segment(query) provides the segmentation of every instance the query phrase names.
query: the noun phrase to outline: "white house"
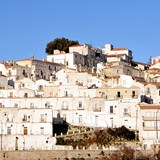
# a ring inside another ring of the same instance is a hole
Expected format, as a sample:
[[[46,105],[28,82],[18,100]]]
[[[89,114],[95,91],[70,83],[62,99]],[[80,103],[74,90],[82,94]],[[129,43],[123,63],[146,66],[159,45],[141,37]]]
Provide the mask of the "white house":
[[[132,59],[132,51],[128,49],[124,48],[114,48],[113,45],[109,44],[106,44],[104,49],[102,49],[103,51],[103,55],[104,53],[107,57],[107,62],[111,62],[120,61],[122,60],[126,62],[130,63]]]
[[[139,124],[139,139],[142,143],[144,148],[149,149],[151,148],[151,145],[159,145],[160,143],[160,134],[159,130],[160,124],[160,115],[159,108],[160,110],[160,105],[150,104],[142,103],[137,106],[138,111],[138,115],[137,124]]]

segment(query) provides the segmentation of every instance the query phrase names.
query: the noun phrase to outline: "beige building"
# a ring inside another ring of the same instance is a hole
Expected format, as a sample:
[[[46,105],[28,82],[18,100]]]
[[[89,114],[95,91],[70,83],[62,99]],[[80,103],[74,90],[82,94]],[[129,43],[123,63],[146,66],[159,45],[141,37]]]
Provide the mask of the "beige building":
[[[31,79],[34,81],[41,78],[43,79],[50,80],[50,76],[59,70],[65,67],[64,66],[64,65],[56,63],[51,62],[44,60],[40,60],[34,59],[34,56],[33,56],[30,58],[19,60],[17,62],[18,65],[25,66],[29,67],[31,70]]]
[[[105,78],[110,77],[124,75],[128,75],[134,77],[138,77],[139,79],[141,78],[143,82],[144,80],[144,72],[142,70],[138,69],[135,68],[131,66],[131,64],[124,62],[108,62],[106,66],[106,67],[101,70],[101,77]]]
[[[13,64],[11,63],[7,63],[5,64],[7,72],[7,76],[9,80],[13,79],[13,81],[15,81],[23,78],[26,77],[30,78],[31,76],[31,68],[27,66],[19,65],[18,65],[14,63]]]
[[[9,88],[8,85],[7,81],[8,83],[7,79],[9,78],[3,75],[2,74],[1,70],[0,72],[0,89],[8,89]]]
[[[107,98],[108,99],[116,99],[114,100],[121,99],[139,99],[140,102],[141,91],[140,93],[140,88],[136,86],[129,87],[129,88],[121,86],[117,86],[117,87],[110,88],[106,90]]]
[[[160,124],[159,119],[160,115],[159,108],[160,110],[160,105],[151,104],[147,104],[143,103],[145,104],[139,104],[137,110],[138,108],[138,116],[137,123],[139,126],[139,138],[142,143],[144,148],[146,148],[150,149],[151,147],[151,145],[159,145],[160,143],[160,134],[159,130]]]

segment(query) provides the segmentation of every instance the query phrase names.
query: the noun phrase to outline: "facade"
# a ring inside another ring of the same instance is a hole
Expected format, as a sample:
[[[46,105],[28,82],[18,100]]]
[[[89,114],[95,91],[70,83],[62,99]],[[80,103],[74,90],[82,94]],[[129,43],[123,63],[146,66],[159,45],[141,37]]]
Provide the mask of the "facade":
[[[106,44],[104,49],[103,50],[103,54],[105,54],[107,58],[107,62],[123,61],[128,62],[126,63],[131,63],[133,57],[132,56],[132,51],[128,49],[124,48],[114,48],[112,44]]]
[[[54,55],[47,55],[47,60],[36,60],[33,55],[31,58],[17,61],[17,64],[13,63],[4,63],[0,64],[0,111],[1,121],[0,130],[2,138],[1,140],[2,148],[14,149],[48,148],[52,149],[55,144],[55,139],[53,136],[54,130],[53,123],[55,116],[68,124],[83,126],[100,127],[118,127],[125,126],[130,129],[139,131],[139,137],[144,146],[149,148],[150,145],[160,142],[156,140],[160,136],[158,131],[159,121],[160,86],[158,80],[159,70],[154,68],[146,69],[144,64],[141,64],[133,66],[132,53],[130,50],[123,48],[113,48],[111,44],[106,45],[104,50],[92,48],[91,45],[81,45],[71,46],[68,53],[55,51]],[[107,55],[107,64],[104,56]],[[8,139],[12,139],[9,144]]]
[[[159,145],[160,143],[159,136],[160,138],[159,126],[160,126],[159,122],[160,118],[159,120],[160,115],[159,111],[160,107],[159,105],[151,104],[147,104],[143,103],[145,104],[140,104],[137,106],[138,114],[137,121],[140,126],[139,127],[139,138],[142,143],[144,148],[146,148],[150,149],[151,147],[151,145]]]
[[[47,61],[43,59],[44,60],[38,60],[34,59],[34,56],[31,57],[31,58],[19,60],[17,62],[18,65],[25,66],[29,67],[31,70],[31,74],[30,72],[31,78],[33,81],[37,80],[41,78],[46,80],[50,80],[50,76],[59,70],[65,67],[63,66],[65,65],[60,64]]]

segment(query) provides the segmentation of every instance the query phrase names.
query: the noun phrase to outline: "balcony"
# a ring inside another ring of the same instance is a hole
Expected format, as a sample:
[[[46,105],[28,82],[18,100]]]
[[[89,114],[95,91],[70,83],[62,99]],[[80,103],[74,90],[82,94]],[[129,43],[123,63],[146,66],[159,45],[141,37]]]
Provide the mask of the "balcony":
[[[68,110],[68,106],[61,106],[61,109],[64,110]]]
[[[115,100],[122,99],[123,99],[123,95],[116,95],[114,98]]]
[[[13,122],[13,118],[7,118],[7,120],[5,121],[9,122]]]
[[[77,106],[77,109],[80,110],[84,110],[84,106]]]
[[[40,121],[41,123],[46,121],[45,120],[44,118],[40,118]]]
[[[95,112],[101,112],[101,108],[100,107],[98,108],[94,107],[93,110]]]
[[[108,111],[108,114],[116,114],[116,112],[114,111]]]
[[[156,117],[155,116],[151,116],[145,117],[143,115],[142,119],[145,121],[156,121]],[[157,121],[160,121],[160,117],[157,117]]]
[[[151,92],[149,91],[145,91],[145,95],[151,95]]]
[[[146,131],[156,131],[156,127],[152,127],[146,126],[148,127],[143,127],[143,130]],[[160,130],[160,127],[157,129]]]
[[[132,115],[131,114],[126,112],[125,113],[124,111],[123,116],[127,117]]]
[[[131,95],[131,98],[135,99],[133,98],[138,98],[138,95]]]
[[[27,122],[27,119],[23,118],[22,119],[23,122]]]

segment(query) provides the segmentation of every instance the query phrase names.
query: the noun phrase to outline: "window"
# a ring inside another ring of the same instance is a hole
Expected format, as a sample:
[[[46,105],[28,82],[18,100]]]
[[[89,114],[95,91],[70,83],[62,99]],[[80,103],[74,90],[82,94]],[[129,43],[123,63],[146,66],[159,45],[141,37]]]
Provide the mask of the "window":
[[[149,86],[147,89],[147,94],[150,94],[151,92]]]
[[[79,104],[78,108],[80,108],[81,110],[82,106],[82,102],[79,102]]]
[[[144,123],[143,121],[142,126],[145,127],[145,122]]]
[[[146,111],[146,117],[150,116],[149,115],[148,111],[147,113]]]
[[[34,108],[34,102],[33,102],[31,103],[30,104],[30,108]]]
[[[23,70],[22,75],[26,76],[25,75],[25,70]]]
[[[131,74],[129,69],[128,71],[127,69],[127,75],[130,75]]]
[[[99,109],[98,108],[98,104],[96,102],[95,104],[95,110]]]
[[[45,118],[44,119],[44,114],[41,114],[40,118],[40,122],[44,122]]]
[[[105,95],[105,92],[102,91],[102,95]]]
[[[68,102],[67,101],[63,101],[62,104],[62,109],[67,109],[68,107]]]
[[[11,70],[9,70],[8,75],[11,76],[12,74]]]
[[[14,119],[13,118],[11,114],[7,114],[7,121],[10,122]]]
[[[121,97],[119,90],[117,93],[117,97]]]
[[[95,116],[95,125],[98,125],[98,116]]]
[[[24,96],[26,99],[28,97],[28,93],[25,93]]]
[[[27,127],[24,127],[24,135],[27,135],[28,134],[28,130]]]
[[[39,85],[39,91],[43,91],[43,86],[41,85]]]
[[[135,97],[135,91],[132,91],[132,97]]]
[[[44,127],[41,127],[40,130],[40,134],[43,135],[44,135]]]
[[[27,115],[25,113],[22,118],[22,121],[27,121]]]
[[[110,113],[113,113],[113,106],[110,106]]]
[[[11,134],[11,127],[7,127],[7,134]]]
[[[128,115],[129,113],[128,114],[128,109],[126,108],[124,108],[124,115]]]
[[[9,92],[10,99],[11,98],[13,98],[13,92]]]
[[[68,97],[68,91],[65,91],[65,96]]]
[[[79,115],[79,123],[82,123],[82,115]]]

